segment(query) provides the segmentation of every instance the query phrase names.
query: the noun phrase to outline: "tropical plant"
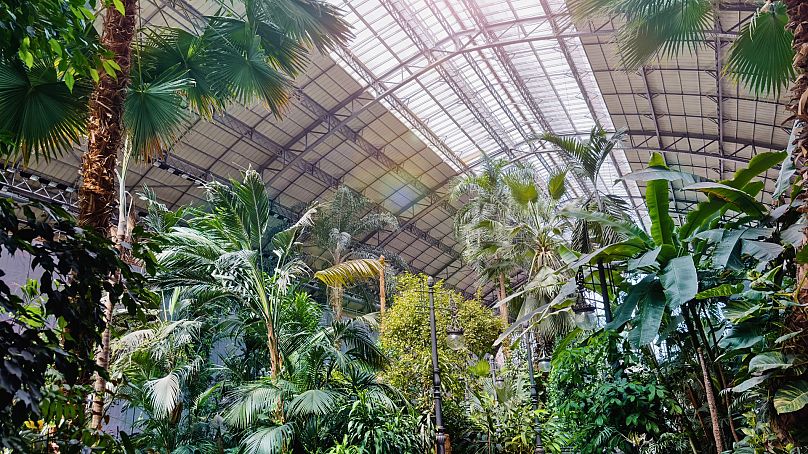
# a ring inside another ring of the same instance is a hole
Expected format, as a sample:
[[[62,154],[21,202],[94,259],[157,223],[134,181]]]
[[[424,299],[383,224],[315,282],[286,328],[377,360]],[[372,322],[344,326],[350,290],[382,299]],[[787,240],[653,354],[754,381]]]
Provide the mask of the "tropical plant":
[[[386,229],[398,229],[397,219],[389,212],[375,210],[369,199],[345,186],[340,186],[322,206],[319,215],[315,217],[312,229],[313,242],[323,253],[316,258],[315,267],[322,268],[314,275],[329,287],[329,299],[336,319],[341,319],[343,311],[343,295],[345,287],[364,279],[377,278],[384,268],[377,258],[384,252],[361,247],[355,242],[354,238]]]
[[[682,410],[669,389],[657,380],[651,370],[631,354],[623,354],[624,361],[628,374],[615,375],[611,369],[605,367],[610,340],[613,333],[606,331],[573,343],[566,348],[556,350],[548,382],[549,405],[559,418],[564,431],[570,434],[572,445],[583,453],[593,453],[619,449],[623,452],[639,452],[642,447],[659,441],[667,433],[682,433],[682,429],[671,424]]]
[[[283,364],[277,334],[281,302],[292,290],[297,279],[307,272],[307,268],[296,253],[302,231],[309,226],[315,209],[310,209],[292,226],[282,231],[280,222],[270,215],[270,202],[266,189],[257,172],[248,169],[241,181],[231,181],[229,186],[214,182],[205,186],[210,212],[195,210],[185,226],[176,226],[160,238],[162,251],[157,257],[161,268],[156,278],[163,288],[184,287],[201,295],[211,294],[243,306],[259,317],[263,325],[272,377],[277,376]]]
[[[101,296],[104,292],[134,315],[155,302],[146,285],[145,277],[125,264],[110,241],[91,231],[79,229],[71,216],[59,207],[39,203],[17,204],[8,199],[0,199],[0,251],[4,256],[27,261],[38,279],[23,286],[21,294],[15,287],[23,283],[13,281],[0,270],[0,315],[4,320],[0,325],[3,368],[0,372],[0,405],[3,420],[0,445],[11,450],[26,451],[18,432],[25,421],[43,421],[45,433],[51,432],[53,442],[66,445],[76,435],[77,445],[99,437],[90,434],[83,442],[80,428],[77,436],[73,431],[76,426],[83,427],[84,411],[57,413],[57,409],[84,408],[84,397],[71,390],[74,385],[83,385],[75,390],[87,390],[83,382],[95,369],[92,358],[105,326]],[[105,278],[114,271],[120,272],[128,287],[113,285]],[[44,401],[59,401],[51,407],[43,408]],[[54,398],[54,388],[63,388],[60,395]],[[149,260],[135,248],[135,256]]]
[[[455,181],[451,194],[452,200],[458,200],[462,197],[467,197],[466,203],[462,203],[455,216],[454,222],[455,236],[463,246],[463,256],[474,268],[484,283],[490,282],[497,286],[498,299],[503,300],[506,296],[507,280],[518,265],[502,251],[507,245],[499,242],[497,227],[501,225],[493,222],[502,222],[509,214],[507,177],[510,173],[505,160],[495,160],[484,154],[481,171],[477,174],[460,177]],[[504,323],[510,323],[508,305],[502,305],[499,310]]]
[[[594,15],[618,16],[626,21],[617,33],[617,42],[623,65],[630,69],[636,69],[655,57],[674,57],[684,52],[692,52],[712,41],[711,33],[721,33],[716,27],[722,4],[705,0],[656,0],[639,3],[628,0],[576,0],[571,3],[571,9],[577,17],[590,17]],[[743,84],[754,93],[778,92],[787,86],[794,78],[797,65],[791,66],[794,54],[792,43],[797,51],[801,42],[793,33],[797,27],[788,21],[791,14],[793,23],[800,23],[799,2],[783,1],[766,1],[751,20],[742,27],[740,35],[730,48],[725,66],[724,72]]]
[[[588,139],[583,140],[573,137],[558,136],[550,132],[543,133],[539,139],[555,145],[575,164],[573,171],[589,184],[581,188],[584,194],[578,199],[568,204],[584,211],[608,214],[616,218],[630,219],[628,203],[623,199],[611,193],[598,182],[605,180],[599,173],[606,160],[625,137],[624,131],[619,130],[611,135],[598,123],[591,129]],[[597,224],[590,225],[586,220],[580,219],[573,226],[571,246],[577,250],[588,253],[593,247],[592,241],[598,245],[605,245],[615,241],[618,237],[610,227]],[[567,171],[556,175],[550,181],[550,192],[563,193]]]
[[[421,411],[427,411],[431,406],[432,366],[426,276],[405,273],[399,276],[393,306],[388,310],[379,339],[382,349],[390,359],[390,363],[381,374],[385,380],[404,394],[408,401]],[[441,368],[442,385],[450,397],[443,401],[450,406],[455,399],[462,400],[464,393],[464,381],[471,354],[480,357],[492,351],[494,341],[503,327],[501,320],[477,301],[467,300],[459,294],[444,287],[442,280],[434,283],[434,295],[439,364]],[[456,351],[449,348],[445,334],[452,318],[449,312],[451,301],[457,305],[457,321],[464,330],[465,350]]]

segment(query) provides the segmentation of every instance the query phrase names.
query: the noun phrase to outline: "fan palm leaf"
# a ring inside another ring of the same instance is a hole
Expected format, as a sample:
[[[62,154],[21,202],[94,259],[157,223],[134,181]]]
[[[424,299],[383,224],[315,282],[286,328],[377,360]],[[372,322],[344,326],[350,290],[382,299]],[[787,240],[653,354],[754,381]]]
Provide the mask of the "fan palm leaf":
[[[740,35],[733,43],[730,49],[724,72],[753,92],[765,94],[772,93],[778,94],[783,87],[787,87],[796,76],[792,63],[794,52],[792,48],[793,34],[785,27],[789,20],[784,2],[778,1],[769,4],[757,12],[752,20],[743,25]]]
[[[78,143],[85,129],[88,116],[87,104],[92,87],[86,81],[78,80],[71,91],[59,77],[52,66],[39,61],[31,69],[26,69],[22,63],[2,61],[0,65],[0,136],[3,152],[7,159],[12,160],[22,159],[26,164],[32,157],[48,159],[54,158]]]
[[[192,85],[191,80],[182,78],[178,79],[168,75],[162,79],[152,82],[145,82],[139,78],[134,78],[127,94],[124,113],[124,124],[131,139],[133,156],[137,159],[149,161],[163,154],[167,147],[174,142],[181,131],[188,125],[188,114],[181,92]]]

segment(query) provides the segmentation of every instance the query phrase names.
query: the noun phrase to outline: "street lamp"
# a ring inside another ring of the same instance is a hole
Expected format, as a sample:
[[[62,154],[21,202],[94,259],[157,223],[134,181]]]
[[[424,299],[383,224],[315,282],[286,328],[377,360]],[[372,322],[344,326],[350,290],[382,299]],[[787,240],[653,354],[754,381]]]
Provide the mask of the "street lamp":
[[[572,309],[573,311],[573,319],[576,325],[579,328],[585,331],[592,331],[597,325],[597,317],[595,313],[595,307],[588,300],[585,295],[586,291],[583,280],[582,271],[579,269],[576,275],[577,288],[576,297],[576,301]]]
[[[436,454],[445,454],[445,448],[446,434],[442,419],[442,404],[440,371],[438,362],[437,341],[435,314],[434,291],[434,279],[430,276],[427,280],[429,299],[429,313],[432,363],[433,369],[433,394],[435,410],[435,417],[436,433],[435,437],[436,449]],[[457,309],[453,299],[450,294],[450,303],[451,321],[450,325],[447,329],[447,345],[454,350],[461,350],[464,346],[464,335],[463,330],[459,325],[456,317]]]
[[[534,454],[543,454],[545,453],[541,439],[541,424],[538,415],[538,392],[535,377],[533,363],[533,334],[531,329],[527,334],[527,360],[529,372],[530,386],[530,393],[534,418],[535,444]],[[540,369],[543,373],[550,371],[550,359],[543,356],[538,363]]]

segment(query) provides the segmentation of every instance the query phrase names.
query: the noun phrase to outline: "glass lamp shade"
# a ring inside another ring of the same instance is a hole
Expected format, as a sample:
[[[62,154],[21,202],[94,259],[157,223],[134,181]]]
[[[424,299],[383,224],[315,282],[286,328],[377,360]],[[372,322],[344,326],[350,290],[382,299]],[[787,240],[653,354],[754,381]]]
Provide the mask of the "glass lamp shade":
[[[465,345],[464,333],[462,328],[449,328],[447,331],[447,343],[450,348],[455,351],[463,349]]]
[[[551,359],[547,357],[543,357],[537,360],[537,366],[540,372],[545,373],[549,373],[551,369]]]
[[[597,325],[597,319],[594,307],[590,306],[588,306],[578,309],[574,309],[573,319],[577,327],[585,331],[590,331],[594,329]]]

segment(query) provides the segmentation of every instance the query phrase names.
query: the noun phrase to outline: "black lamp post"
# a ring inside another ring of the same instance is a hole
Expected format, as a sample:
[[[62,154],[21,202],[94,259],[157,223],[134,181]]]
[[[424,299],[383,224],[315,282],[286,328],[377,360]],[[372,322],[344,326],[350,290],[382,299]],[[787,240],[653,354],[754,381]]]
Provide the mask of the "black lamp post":
[[[435,410],[435,417],[436,433],[435,438],[437,454],[445,454],[445,448],[446,434],[442,419],[442,404],[440,371],[438,362],[437,339],[435,314],[434,291],[434,279],[430,276],[427,280],[429,299],[429,313],[432,363],[433,369],[433,394]],[[457,350],[463,348],[464,338],[464,334],[463,330],[459,325],[456,319],[457,308],[453,300],[450,295],[450,301],[451,323],[447,330],[447,342],[450,348]]]
[[[535,377],[533,363],[533,334],[531,329],[528,333],[527,352],[527,359],[530,383],[530,392],[532,407],[534,414],[535,446],[534,454],[544,454],[545,452],[541,439],[541,424],[537,413],[538,407],[538,392]],[[544,357],[539,360],[542,364],[549,364],[549,359]],[[540,368],[545,369],[545,365]]]

